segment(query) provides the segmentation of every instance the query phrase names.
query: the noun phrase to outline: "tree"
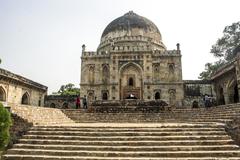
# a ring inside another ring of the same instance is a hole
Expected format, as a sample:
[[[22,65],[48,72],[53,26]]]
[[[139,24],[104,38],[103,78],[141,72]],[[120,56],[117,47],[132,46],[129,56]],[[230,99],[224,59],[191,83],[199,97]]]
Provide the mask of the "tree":
[[[62,85],[57,93],[53,93],[53,94],[68,95],[79,95],[80,93],[80,89],[73,86],[75,85],[71,83],[69,83],[65,85]]]
[[[240,21],[228,26],[227,25],[223,31],[223,36],[217,40],[217,41],[212,47],[210,51],[210,53],[212,53],[215,58],[216,56],[219,60],[213,63],[206,63],[205,66],[205,71],[201,72],[199,78],[202,79],[210,79],[211,75],[220,67],[232,60],[236,57],[236,55],[240,50]]]
[[[9,142],[10,138],[9,129],[12,123],[10,114],[7,110],[3,105],[4,104],[0,103],[0,150],[1,150],[7,146]]]
[[[231,61],[234,58],[236,54],[235,50],[240,44],[240,21],[236,23],[234,23],[230,26],[226,26],[224,30],[223,31],[223,37],[219,38],[216,43],[216,44],[213,45],[210,52],[216,57],[225,57],[223,58],[227,61]]]
[[[205,65],[205,69],[202,73],[201,71],[199,78],[205,80],[210,79],[212,74],[219,68],[225,64],[226,64],[226,61],[225,60],[221,60],[220,58],[220,60],[213,63],[206,63]]]

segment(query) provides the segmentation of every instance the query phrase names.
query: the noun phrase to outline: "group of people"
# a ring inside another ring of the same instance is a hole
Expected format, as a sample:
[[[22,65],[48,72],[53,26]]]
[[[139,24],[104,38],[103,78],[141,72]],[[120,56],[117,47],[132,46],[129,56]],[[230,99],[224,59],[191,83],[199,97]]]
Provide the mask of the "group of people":
[[[80,109],[81,105],[81,103],[80,96],[78,96],[75,103],[76,105],[76,109]],[[83,109],[87,109],[87,99],[85,94],[83,98],[82,97],[83,105]]]
[[[204,97],[204,99],[203,97],[205,107],[207,108],[213,106],[214,102],[214,99],[208,95],[206,93]]]

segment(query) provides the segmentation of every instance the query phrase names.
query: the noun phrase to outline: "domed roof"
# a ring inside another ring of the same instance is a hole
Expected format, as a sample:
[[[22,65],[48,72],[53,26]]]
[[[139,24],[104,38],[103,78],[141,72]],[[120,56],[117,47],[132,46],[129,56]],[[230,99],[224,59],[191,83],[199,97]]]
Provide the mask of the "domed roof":
[[[102,37],[103,37],[109,33],[110,32],[116,31],[119,30],[128,30],[132,28],[135,28],[144,29],[146,32],[150,30],[151,31],[156,33],[160,35],[160,33],[156,25],[152,22],[146,18],[138,15],[132,11],[131,11],[114,20],[107,26],[103,32]]]
[[[152,48],[159,49],[165,49],[165,45],[162,42],[161,34],[158,29],[156,25],[151,21],[144,17],[138,15],[132,11],[131,11],[114,20],[109,24],[107,26],[103,32],[101,37],[101,41],[98,50],[102,49],[106,51],[106,47],[108,47],[114,43],[115,45],[120,46],[133,46],[131,45],[139,46],[150,45],[155,46]]]

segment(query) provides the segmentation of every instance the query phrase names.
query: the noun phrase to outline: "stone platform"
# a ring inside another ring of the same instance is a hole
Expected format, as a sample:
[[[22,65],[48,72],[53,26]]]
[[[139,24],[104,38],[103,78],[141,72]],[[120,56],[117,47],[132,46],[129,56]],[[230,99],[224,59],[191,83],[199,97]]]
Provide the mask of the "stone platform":
[[[15,144],[13,148],[8,150],[6,155],[4,155],[4,160],[53,160],[57,159],[66,160],[77,160],[110,159],[146,159],[157,159],[161,160],[166,159],[172,160],[177,159],[240,159],[240,152],[239,148],[227,134],[224,128],[224,124],[216,123],[171,123],[155,124],[141,123],[137,124],[133,123],[84,123],[82,124],[75,124],[35,126],[25,135],[20,139],[18,144]]]
[[[226,131],[226,122],[232,121],[236,117],[240,117],[240,104],[221,106],[210,108],[201,108],[193,109],[187,108],[177,109],[155,113],[91,113],[86,110],[63,110],[67,116],[63,119],[71,119],[74,121],[66,123],[57,122],[36,124],[10,149],[3,155],[4,160],[91,160],[95,159],[100,160],[108,159],[129,160],[151,160],[155,159],[162,160],[219,160],[240,159],[240,149]],[[60,117],[65,116],[57,112]],[[44,111],[45,115],[49,113]],[[31,116],[30,121],[34,116]]]

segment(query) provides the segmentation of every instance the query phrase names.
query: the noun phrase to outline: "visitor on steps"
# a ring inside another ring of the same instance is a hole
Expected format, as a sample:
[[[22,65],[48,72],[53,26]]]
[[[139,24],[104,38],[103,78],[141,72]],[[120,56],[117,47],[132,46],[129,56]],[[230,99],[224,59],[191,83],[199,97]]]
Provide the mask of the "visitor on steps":
[[[76,109],[80,109],[80,97],[78,96],[76,100]]]
[[[206,94],[204,97],[204,103],[206,108],[210,107],[210,100],[208,95]]]
[[[83,109],[87,109],[87,102],[86,95],[84,95],[83,102]]]

